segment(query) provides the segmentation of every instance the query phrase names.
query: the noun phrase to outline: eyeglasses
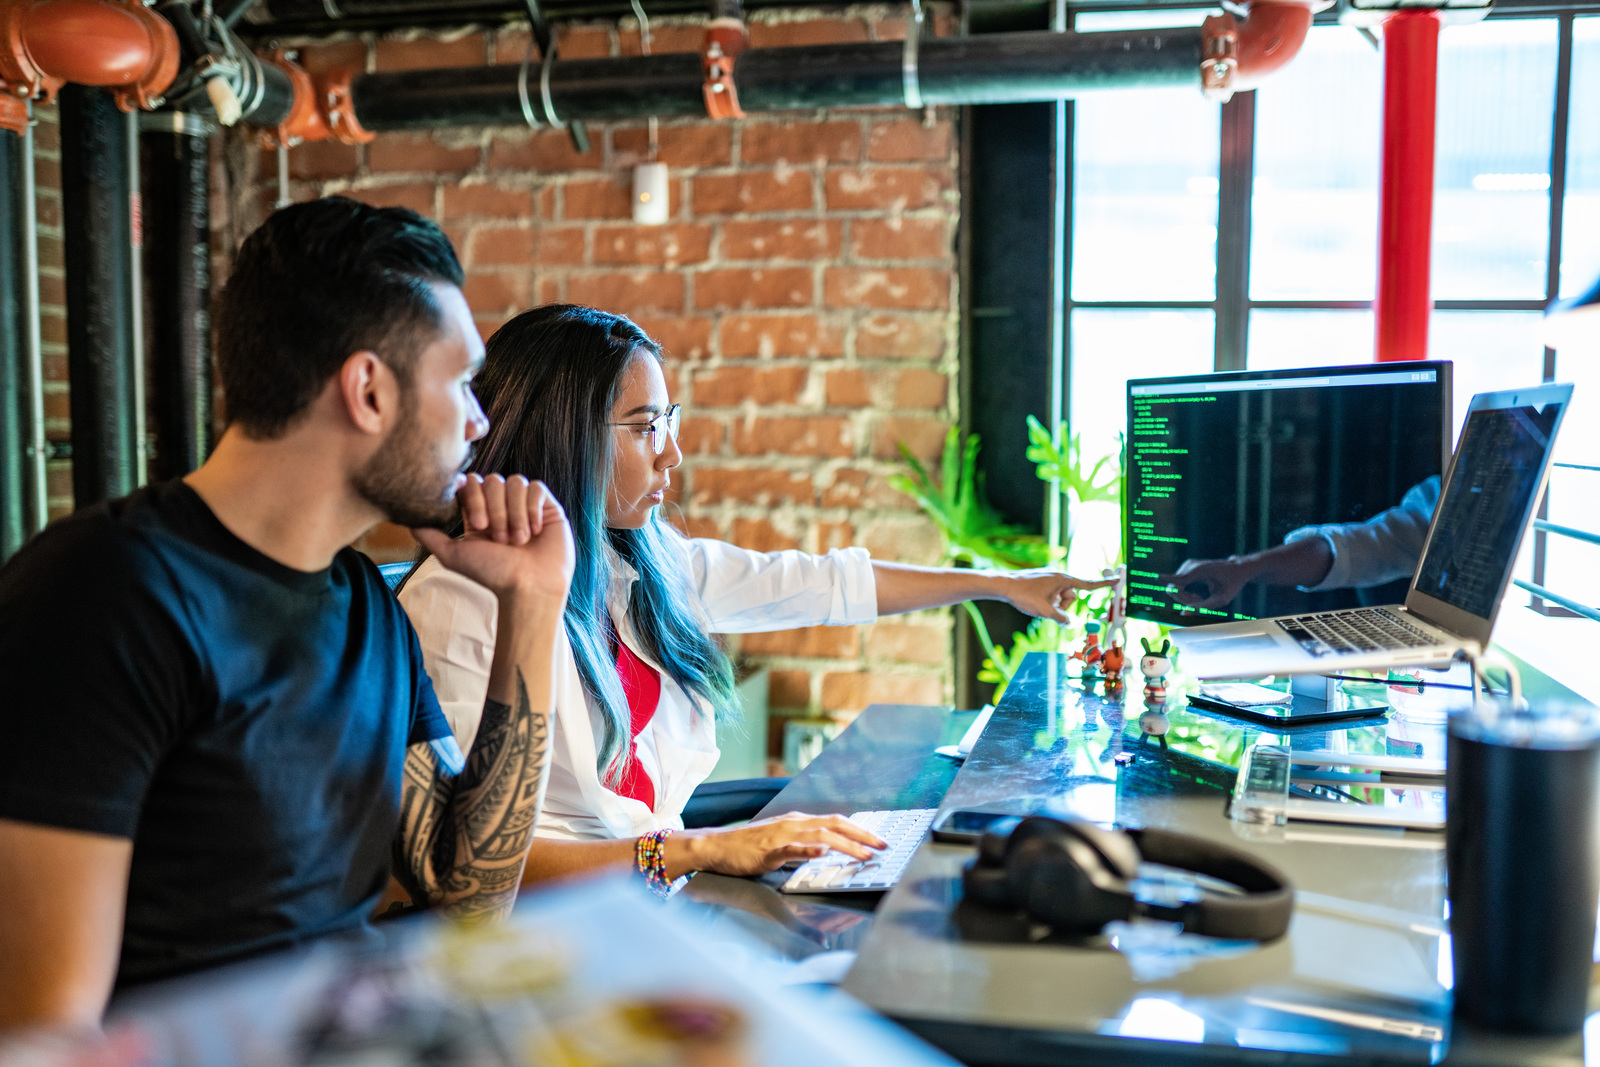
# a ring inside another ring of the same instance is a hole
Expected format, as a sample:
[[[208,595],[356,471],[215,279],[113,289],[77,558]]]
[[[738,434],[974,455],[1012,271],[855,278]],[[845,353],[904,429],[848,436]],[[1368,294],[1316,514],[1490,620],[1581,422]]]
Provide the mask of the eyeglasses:
[[[610,423],[614,426],[629,428],[641,431],[648,428],[650,435],[650,442],[653,454],[661,454],[669,437],[676,442],[678,437],[681,412],[681,405],[673,404],[660,414],[647,422]]]

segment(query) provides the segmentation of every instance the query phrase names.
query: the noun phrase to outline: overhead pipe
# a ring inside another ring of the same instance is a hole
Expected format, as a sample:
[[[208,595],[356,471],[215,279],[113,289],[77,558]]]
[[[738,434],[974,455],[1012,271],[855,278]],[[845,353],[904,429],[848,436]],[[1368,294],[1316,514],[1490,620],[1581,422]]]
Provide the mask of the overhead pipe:
[[[976,105],[1062,99],[1093,91],[1156,86],[1192,86],[1221,98],[1253,85],[1294,56],[1303,41],[1314,10],[1327,0],[1254,0],[1245,19],[1222,15],[1201,27],[1080,34],[1033,32],[923,39],[910,57],[903,42],[868,42],[781,48],[743,48],[727,73],[737,111],[809,110],[821,107],[904,107],[913,90],[922,105]],[[706,53],[673,53],[383,73],[339,72],[305,90],[298,85],[294,111],[307,121],[286,124],[282,134],[304,141],[332,135],[352,144],[369,139],[377,132],[473,125],[549,126],[576,120],[617,120],[649,115],[733,117],[733,112],[715,110],[710,44],[718,27],[712,26]]]
[[[108,91],[69,83],[59,95],[67,310],[68,360],[75,506],[80,507],[130,493],[138,484],[138,443],[136,439],[132,212],[128,160],[128,124]]]
[[[150,477],[163,480],[181,476],[197,468],[207,456],[211,444],[212,382],[210,367],[210,243],[208,129],[197,116],[180,113],[147,115],[142,136],[144,229],[150,238],[145,251],[146,289],[152,311],[150,365],[153,394],[151,409],[157,443]]]
[[[1431,258],[1434,185],[1438,37],[1441,23],[1439,12],[1431,10],[1401,10],[1385,19],[1382,28],[1384,80],[1378,272],[1375,312],[1375,352],[1379,362],[1427,359],[1431,296]]]
[[[66,83],[112,89],[116,106],[124,111],[153,107],[178,73],[179,47],[174,27],[136,0],[0,0],[0,93],[22,100],[51,99]],[[11,106],[0,107],[0,125],[17,133],[16,110]]]

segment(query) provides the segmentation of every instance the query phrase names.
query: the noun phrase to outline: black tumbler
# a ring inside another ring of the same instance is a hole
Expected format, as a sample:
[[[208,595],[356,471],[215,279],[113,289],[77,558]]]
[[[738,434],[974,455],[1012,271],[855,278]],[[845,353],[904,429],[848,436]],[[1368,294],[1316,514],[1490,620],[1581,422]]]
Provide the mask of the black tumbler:
[[[1552,704],[1521,710],[1492,701],[1451,715],[1447,770],[1447,851],[1455,1017],[1472,1025],[1498,1031],[1553,1034],[1574,1032],[1583,1026],[1590,983],[1600,881],[1596,843],[1597,776],[1600,772],[1600,712],[1588,705]]]

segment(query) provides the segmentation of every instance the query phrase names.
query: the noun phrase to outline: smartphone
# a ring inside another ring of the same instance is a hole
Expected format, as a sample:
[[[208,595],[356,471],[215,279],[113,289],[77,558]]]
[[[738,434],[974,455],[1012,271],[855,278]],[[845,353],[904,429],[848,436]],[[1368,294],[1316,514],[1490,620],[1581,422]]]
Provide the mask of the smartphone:
[[[974,843],[994,824],[1003,820],[1016,820],[1016,816],[999,813],[964,810],[954,810],[943,815],[931,830],[934,841],[953,843]]]

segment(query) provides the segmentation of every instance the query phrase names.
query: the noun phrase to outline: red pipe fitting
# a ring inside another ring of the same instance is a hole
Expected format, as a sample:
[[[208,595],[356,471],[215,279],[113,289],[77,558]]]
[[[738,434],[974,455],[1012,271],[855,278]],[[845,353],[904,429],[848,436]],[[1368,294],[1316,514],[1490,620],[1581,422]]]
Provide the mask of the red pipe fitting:
[[[1402,10],[1386,18],[1382,28],[1384,79],[1377,292],[1375,302],[1375,349],[1377,361],[1426,360],[1431,312],[1431,254],[1434,190],[1438,37],[1441,25],[1439,12],[1431,10]]]
[[[50,100],[65,82],[112,88],[119,107],[125,111],[151,107],[176,76],[180,59],[176,33],[168,22],[135,0],[0,0],[0,82],[7,93],[26,99],[43,93]]]
[[[290,114],[272,131],[262,133],[263,147],[274,148],[281,144],[290,146],[304,141],[319,141],[332,136],[318,102],[320,94],[309,72],[288,57],[282,48],[273,51],[271,55],[262,59],[263,63],[275,66],[284,72],[293,87],[294,97]]]
[[[1247,6],[1247,17],[1241,22],[1228,13],[1207,17],[1202,26],[1201,87],[1208,97],[1226,100],[1235,92],[1255,88],[1265,78],[1289,62],[1300,50],[1311,25],[1314,12],[1328,5],[1328,0],[1251,0]]]
[[[734,78],[734,65],[738,54],[746,47],[748,40],[745,24],[739,18],[715,18],[708,24],[702,50],[703,96],[708,117],[714,120],[746,117],[739,103]]]

